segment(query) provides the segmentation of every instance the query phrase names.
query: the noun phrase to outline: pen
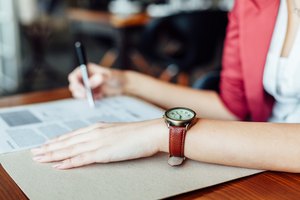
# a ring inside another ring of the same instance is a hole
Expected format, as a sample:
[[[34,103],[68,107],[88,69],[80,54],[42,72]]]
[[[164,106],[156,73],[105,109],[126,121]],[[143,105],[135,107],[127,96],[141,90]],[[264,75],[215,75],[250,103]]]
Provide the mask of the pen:
[[[78,59],[79,65],[81,66],[79,66],[81,70],[83,82],[85,89],[88,102],[89,103],[90,107],[95,107],[95,104],[91,88],[89,82],[88,72],[87,65],[87,61],[84,47],[80,42],[76,42],[75,45],[76,54]]]

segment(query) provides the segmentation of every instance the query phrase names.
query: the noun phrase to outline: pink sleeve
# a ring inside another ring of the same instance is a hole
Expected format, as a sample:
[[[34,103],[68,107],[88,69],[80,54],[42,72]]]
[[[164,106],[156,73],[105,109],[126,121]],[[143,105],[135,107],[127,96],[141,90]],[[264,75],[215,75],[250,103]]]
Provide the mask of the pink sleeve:
[[[227,28],[227,32],[224,47],[222,66],[221,78],[220,85],[220,95],[223,102],[228,109],[235,115],[240,119],[243,120],[249,115],[249,111],[247,101],[245,94],[244,84],[240,52],[239,20],[238,18],[239,6],[239,1],[235,1],[235,5],[232,11],[228,15],[229,19],[229,23]]]

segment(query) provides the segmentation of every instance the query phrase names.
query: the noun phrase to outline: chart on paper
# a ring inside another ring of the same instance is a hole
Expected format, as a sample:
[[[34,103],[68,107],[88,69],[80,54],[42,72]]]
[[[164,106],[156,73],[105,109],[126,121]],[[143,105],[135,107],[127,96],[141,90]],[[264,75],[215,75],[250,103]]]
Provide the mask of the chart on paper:
[[[161,117],[163,113],[163,110],[141,100],[132,97],[124,96],[119,96],[115,97],[110,97],[96,102],[96,108],[90,108],[85,100],[68,99],[44,103],[0,109],[0,153],[4,153],[26,149],[38,146],[42,144],[48,140],[77,129],[82,128],[97,122],[130,122],[147,120]]]

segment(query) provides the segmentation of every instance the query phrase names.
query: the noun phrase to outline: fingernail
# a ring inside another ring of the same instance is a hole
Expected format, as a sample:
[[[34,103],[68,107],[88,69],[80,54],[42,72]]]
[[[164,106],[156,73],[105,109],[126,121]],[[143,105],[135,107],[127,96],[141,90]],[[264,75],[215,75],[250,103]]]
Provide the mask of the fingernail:
[[[62,163],[60,163],[52,165],[53,168],[57,168],[62,165],[60,164]]]
[[[34,161],[41,161],[43,158],[43,156],[36,156],[32,158]]]
[[[63,169],[64,164],[63,163],[59,163],[54,165],[51,167],[58,169]]]

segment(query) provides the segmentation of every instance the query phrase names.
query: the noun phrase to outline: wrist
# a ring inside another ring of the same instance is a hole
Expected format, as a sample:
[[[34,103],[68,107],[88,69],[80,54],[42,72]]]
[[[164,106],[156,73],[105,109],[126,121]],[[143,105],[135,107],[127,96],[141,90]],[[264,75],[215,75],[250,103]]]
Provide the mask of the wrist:
[[[123,70],[125,83],[123,88],[124,94],[130,95],[132,96],[136,96],[144,99],[151,90],[149,86],[155,84],[156,79],[148,75],[147,75],[137,72],[129,70],[126,71],[124,71]]]
[[[164,119],[161,118],[157,119],[149,121],[147,129],[147,137],[152,137],[154,136],[154,144],[159,152],[168,152],[168,151],[169,131],[165,123]]]
[[[167,127],[164,119],[162,118],[158,120],[160,128],[160,130],[162,130],[159,134],[160,137],[158,141],[159,141],[158,146],[159,144],[159,150],[160,152],[164,152],[168,153],[169,151],[169,131],[168,127]]]
[[[109,75],[107,79],[102,86],[102,91],[105,97],[106,96],[113,96],[118,95],[125,94],[125,90],[126,80],[125,72],[121,70],[113,69],[111,69],[110,72],[111,72]]]
[[[135,96],[135,92],[133,91],[136,91],[136,83],[135,85],[136,81],[134,81],[138,78],[136,78],[137,76],[137,72],[136,72],[129,70],[124,70],[123,73],[124,83],[123,90],[123,94],[130,95],[131,95]]]

